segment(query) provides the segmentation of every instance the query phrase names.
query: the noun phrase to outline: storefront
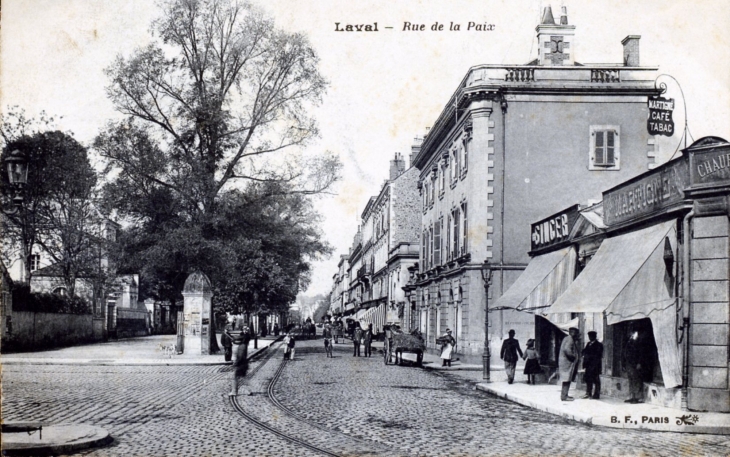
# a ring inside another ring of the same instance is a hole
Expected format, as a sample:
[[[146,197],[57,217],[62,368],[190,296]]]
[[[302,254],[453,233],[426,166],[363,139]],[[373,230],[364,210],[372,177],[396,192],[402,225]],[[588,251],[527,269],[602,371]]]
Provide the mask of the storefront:
[[[545,375],[538,380],[546,381],[557,370],[558,349],[569,328],[584,326],[575,312],[554,313],[549,310],[555,302],[571,285],[583,266],[594,253],[604,236],[601,203],[587,207],[573,206],[550,216],[531,225],[531,259],[527,267],[510,288],[497,300],[490,304],[490,313],[501,309],[534,314],[534,330],[526,335],[517,335],[524,345],[527,339],[535,339],[535,349],[540,353],[540,362]]]
[[[728,328],[730,321],[728,223],[730,212],[730,144],[721,138],[705,137],[684,150],[682,156],[603,193],[604,223],[606,227],[606,238],[583,270],[549,309],[549,313],[571,313],[580,317],[582,338],[591,327],[598,332],[605,345],[603,364],[603,394],[626,398],[628,393],[624,348],[632,333],[641,348],[641,372],[644,401],[672,407],[701,411],[730,412],[730,393],[728,381]]]

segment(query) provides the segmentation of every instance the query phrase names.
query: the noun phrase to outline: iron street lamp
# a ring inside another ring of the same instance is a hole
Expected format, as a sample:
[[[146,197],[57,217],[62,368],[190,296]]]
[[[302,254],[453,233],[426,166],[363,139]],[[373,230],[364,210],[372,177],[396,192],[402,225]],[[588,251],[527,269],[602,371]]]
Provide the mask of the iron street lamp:
[[[489,331],[489,288],[491,284],[492,276],[492,270],[488,259],[485,259],[481,273],[484,285],[485,297],[485,313],[484,328],[485,332],[483,353],[482,357],[483,365],[483,378],[486,382],[490,382],[490,360],[491,356],[490,352]]]
[[[26,157],[20,150],[16,149],[8,154],[4,160],[7,171],[8,180],[13,194],[12,202],[14,207],[7,211],[8,214],[13,214],[19,210],[23,202],[22,191],[27,182],[28,169],[28,165]]]

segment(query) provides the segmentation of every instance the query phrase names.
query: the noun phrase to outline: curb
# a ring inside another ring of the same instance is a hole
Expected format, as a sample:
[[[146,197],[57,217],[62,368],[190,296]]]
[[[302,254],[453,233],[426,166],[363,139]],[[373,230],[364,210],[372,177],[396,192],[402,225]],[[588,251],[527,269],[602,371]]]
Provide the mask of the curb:
[[[27,456],[68,454],[91,448],[105,446],[114,440],[104,428],[86,425],[64,424],[48,424],[40,422],[11,422],[3,425],[28,426],[42,426],[47,431],[61,428],[74,427],[82,428],[84,432],[84,436],[67,443],[60,443],[36,444],[13,442],[7,440],[9,432],[3,435],[3,442],[2,455],[27,455]],[[90,432],[94,434],[89,437]]]
[[[702,425],[698,424],[692,425],[676,425],[675,418],[670,418],[670,423],[649,425],[626,423],[623,421],[613,422],[607,417],[601,417],[597,418],[589,414],[575,413],[569,413],[556,407],[539,403],[516,395],[494,390],[489,385],[482,383],[478,383],[475,389],[483,391],[500,398],[538,410],[591,426],[598,426],[611,428],[657,432],[687,433],[700,434],[730,435],[730,425]],[[695,413],[701,415],[704,413]]]
[[[94,359],[60,359],[56,360],[42,359],[5,359],[0,356],[0,364],[7,366],[16,365],[20,366],[29,365],[59,365],[84,366],[88,365],[97,366],[226,366],[233,363],[219,360],[200,360],[168,359],[139,359],[135,360],[115,359],[106,359],[102,360]],[[249,353],[248,358],[249,360],[266,350],[272,345],[284,337],[280,337],[273,339],[269,345],[256,349]],[[218,354],[211,356],[212,357],[220,356]]]

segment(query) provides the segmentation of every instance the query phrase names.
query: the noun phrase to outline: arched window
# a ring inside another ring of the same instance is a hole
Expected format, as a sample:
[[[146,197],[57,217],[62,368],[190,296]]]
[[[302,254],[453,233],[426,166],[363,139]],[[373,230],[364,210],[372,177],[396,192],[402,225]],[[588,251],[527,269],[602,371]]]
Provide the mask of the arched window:
[[[66,288],[64,287],[59,287],[53,290],[53,294],[60,295],[58,296],[66,297],[68,294],[68,292]]]

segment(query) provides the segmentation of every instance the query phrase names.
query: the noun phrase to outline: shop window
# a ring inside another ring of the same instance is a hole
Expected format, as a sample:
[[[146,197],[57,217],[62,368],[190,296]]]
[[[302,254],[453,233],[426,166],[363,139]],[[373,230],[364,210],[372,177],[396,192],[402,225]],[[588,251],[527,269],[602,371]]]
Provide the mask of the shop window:
[[[620,169],[620,135],[619,126],[590,126],[590,141],[591,149],[589,157],[589,170],[616,170]]]

